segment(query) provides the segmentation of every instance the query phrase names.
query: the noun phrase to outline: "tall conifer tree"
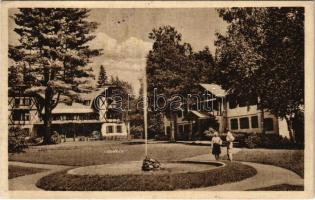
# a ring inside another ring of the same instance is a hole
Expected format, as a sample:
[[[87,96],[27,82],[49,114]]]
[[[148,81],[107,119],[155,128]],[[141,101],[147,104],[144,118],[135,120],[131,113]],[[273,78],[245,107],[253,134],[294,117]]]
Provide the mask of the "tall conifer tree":
[[[70,101],[82,92],[87,92],[92,89],[90,82],[92,74],[92,69],[87,66],[91,58],[100,54],[101,50],[97,49],[91,49],[87,43],[96,37],[91,33],[97,28],[97,23],[86,20],[89,14],[89,9],[63,8],[21,8],[13,17],[17,26],[14,30],[19,36],[19,45],[10,47],[9,51],[9,55],[16,65],[24,67],[24,73],[28,75],[29,84],[29,88],[26,92],[32,93],[33,92],[44,94],[44,112],[42,113],[45,129],[44,142],[49,144],[51,131],[52,111],[62,99]]]

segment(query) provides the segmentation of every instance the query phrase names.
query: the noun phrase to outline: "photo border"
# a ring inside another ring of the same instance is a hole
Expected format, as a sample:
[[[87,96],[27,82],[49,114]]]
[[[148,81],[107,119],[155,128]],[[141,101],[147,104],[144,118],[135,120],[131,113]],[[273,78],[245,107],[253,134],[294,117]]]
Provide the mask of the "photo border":
[[[231,198],[235,199],[240,198],[283,198],[287,199],[296,198],[314,198],[314,97],[314,1],[213,1],[209,2],[201,1],[117,1],[19,1],[6,1],[1,3],[1,61],[0,80],[2,80],[0,88],[0,102],[4,102],[0,107],[0,125],[1,129],[0,138],[0,151],[1,155],[0,166],[0,197],[5,198],[30,198],[34,199],[53,198],[95,198],[144,199],[154,198],[165,199],[178,199]],[[8,106],[6,102],[8,102],[8,65],[8,9],[22,7],[58,7],[99,8],[203,8],[236,7],[284,7],[282,6],[305,7],[305,129],[305,133],[304,180],[304,191],[220,191],[184,191],[186,190],[176,191],[146,192],[142,191],[132,192],[78,192],[34,191],[8,191],[8,173],[8,153],[7,149],[8,143],[7,139],[8,133]]]

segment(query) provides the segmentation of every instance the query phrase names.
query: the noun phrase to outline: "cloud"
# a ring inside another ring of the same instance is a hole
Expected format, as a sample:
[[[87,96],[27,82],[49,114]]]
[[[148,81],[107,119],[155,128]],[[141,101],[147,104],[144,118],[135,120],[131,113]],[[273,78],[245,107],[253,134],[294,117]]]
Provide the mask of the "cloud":
[[[135,94],[137,94],[140,86],[139,78],[142,78],[146,64],[146,57],[149,51],[152,47],[152,43],[145,41],[135,37],[131,37],[120,43],[116,42],[118,41],[104,33],[105,32],[100,32],[96,34],[96,39],[92,40],[90,45],[94,48],[99,48],[103,49],[103,55],[96,59],[98,64],[100,64],[95,66],[103,65],[109,75],[117,76],[121,79],[127,81],[132,84]],[[98,75],[99,67],[95,68],[96,75]]]
[[[143,40],[135,37],[131,37],[120,43],[117,42],[117,40],[109,36],[105,33],[104,32],[100,32],[96,34],[96,38],[91,42],[94,48],[100,48],[104,49],[103,53],[106,58],[113,59],[128,59],[145,58],[149,51],[152,47],[152,43]]]

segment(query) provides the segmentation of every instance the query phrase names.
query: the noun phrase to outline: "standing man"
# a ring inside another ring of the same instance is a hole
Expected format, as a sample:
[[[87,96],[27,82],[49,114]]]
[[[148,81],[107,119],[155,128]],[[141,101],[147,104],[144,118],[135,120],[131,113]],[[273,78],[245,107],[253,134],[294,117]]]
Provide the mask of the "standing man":
[[[232,133],[233,132],[230,132],[227,128],[227,134],[226,138],[227,144],[227,152],[228,160],[231,161],[232,161],[233,157],[232,159],[233,156],[232,154],[233,146],[233,142],[235,139]]]

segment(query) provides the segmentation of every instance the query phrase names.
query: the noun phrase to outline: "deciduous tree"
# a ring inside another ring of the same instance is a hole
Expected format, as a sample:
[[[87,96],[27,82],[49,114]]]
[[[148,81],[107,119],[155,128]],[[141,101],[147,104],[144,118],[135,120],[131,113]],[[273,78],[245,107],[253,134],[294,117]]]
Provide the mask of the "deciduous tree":
[[[288,127],[292,141],[294,141],[294,137],[291,125],[295,114],[303,110],[304,104],[304,8],[283,7],[282,8],[240,8],[218,9],[218,13],[225,21],[229,23],[228,29],[225,35],[218,34],[217,40],[215,44],[217,48],[216,57],[221,73],[219,81],[225,89],[229,89],[230,93],[238,97],[259,97],[259,106],[262,111],[267,110],[278,117],[287,119]],[[263,119],[261,126],[263,127]]]

